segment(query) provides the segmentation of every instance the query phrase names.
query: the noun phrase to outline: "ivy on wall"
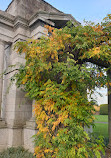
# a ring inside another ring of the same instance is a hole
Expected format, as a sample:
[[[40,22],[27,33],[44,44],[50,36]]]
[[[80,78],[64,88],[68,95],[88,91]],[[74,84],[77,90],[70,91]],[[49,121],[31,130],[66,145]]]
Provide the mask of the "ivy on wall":
[[[38,40],[31,39],[25,42],[19,42],[14,46],[18,53],[25,53],[25,57],[26,61],[25,65],[21,65],[20,69],[14,76],[17,80],[16,84],[27,92],[26,96],[30,97],[30,98],[35,100],[34,110],[38,131],[35,137],[35,154],[37,158],[61,158],[59,157],[68,158],[82,158],[95,157],[100,158],[100,151],[104,151],[104,146],[102,138],[94,139],[94,137],[87,134],[84,130],[84,126],[88,126],[93,125],[93,119],[92,112],[93,108],[92,104],[88,101],[87,97],[87,93],[92,94],[96,87],[100,87],[111,86],[110,80],[104,71],[111,71],[111,14],[109,14],[103,21],[102,23],[96,25],[89,23],[84,26],[79,26],[75,27],[70,23],[62,29],[53,28],[49,26],[45,26],[48,30],[51,36],[47,35]],[[95,64],[92,67],[87,65],[88,62]]]

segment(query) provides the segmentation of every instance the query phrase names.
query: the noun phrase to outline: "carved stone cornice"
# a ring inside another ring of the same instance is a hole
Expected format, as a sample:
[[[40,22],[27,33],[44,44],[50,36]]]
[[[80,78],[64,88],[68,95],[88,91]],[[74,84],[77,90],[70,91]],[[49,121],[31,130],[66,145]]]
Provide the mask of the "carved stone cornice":
[[[13,27],[15,17],[5,12],[0,10],[0,23],[2,23],[11,27]]]
[[[2,40],[5,41],[9,43],[11,42],[12,43],[18,40],[19,39],[25,40],[34,36],[35,38],[39,36],[38,33],[43,34],[43,29],[37,30],[40,28],[37,28],[37,24],[41,23],[42,27],[45,27],[44,26],[45,24],[48,25],[58,28],[60,28],[66,25],[67,22],[71,20],[74,24],[76,26],[80,25],[80,23],[73,18],[71,14],[67,14],[60,12],[53,12],[39,11],[30,18],[28,19],[26,19],[21,16],[14,16],[6,12],[2,11],[0,11],[0,39],[4,39]],[[33,30],[34,32],[35,33],[31,33]],[[34,31],[35,29],[37,31]]]
[[[28,22],[29,21],[24,18],[20,16],[16,16],[18,17],[15,17],[14,22],[14,28],[21,26],[27,28],[29,28]]]
[[[80,24],[71,14],[59,13],[49,12],[41,11],[40,11],[38,12],[32,16],[29,20],[29,26],[33,25],[37,20],[41,20],[46,23],[52,26],[56,26],[60,27],[62,25],[63,22],[63,25],[67,23],[68,21],[72,21],[75,26],[81,25]],[[60,22],[60,26],[59,25]]]

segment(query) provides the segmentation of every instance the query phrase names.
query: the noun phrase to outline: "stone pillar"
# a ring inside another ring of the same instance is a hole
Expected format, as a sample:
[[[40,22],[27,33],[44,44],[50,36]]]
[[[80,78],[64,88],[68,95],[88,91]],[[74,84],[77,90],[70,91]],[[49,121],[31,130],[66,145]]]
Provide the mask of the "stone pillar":
[[[23,127],[26,123],[26,121],[30,119],[32,115],[32,110],[31,101],[27,98],[25,98],[25,93],[19,88],[17,88],[16,84],[16,80],[10,87],[6,97],[6,103],[5,101],[6,107],[5,118],[6,118],[5,120],[9,129],[8,136],[8,147],[14,146],[15,147],[23,145]],[[24,55],[20,55],[18,54],[13,50],[14,44],[11,45],[11,49],[9,65],[15,65],[15,67],[11,68],[10,73],[9,72],[6,76],[7,80],[7,87],[9,87],[11,81],[10,80],[12,76],[16,73],[18,68],[21,63],[25,63]]]
[[[14,128],[21,128],[25,125],[26,121],[30,119],[31,115],[32,108],[31,105],[31,101],[29,99],[25,98],[25,93],[19,88],[17,88],[16,84],[16,80],[10,87],[6,97],[6,114],[5,112],[6,118],[6,122],[9,127]],[[24,55],[20,55],[18,54],[13,50],[14,44],[11,45],[11,49],[9,65],[15,65],[15,66],[11,68],[9,72],[11,72],[6,75],[7,81],[7,87],[9,87],[11,82],[11,78],[16,72],[17,74],[17,69],[18,69],[21,63],[25,63]]]
[[[33,101],[32,104],[32,116],[29,121],[27,121],[25,126],[24,127],[24,134],[23,132],[24,137],[23,135],[24,141],[24,148],[29,150],[30,152],[34,152],[34,140],[33,135],[37,134],[38,130],[37,129],[37,125],[36,124],[34,115],[33,110],[34,107],[33,106],[35,103],[35,101]]]
[[[3,82],[2,97],[1,112],[1,116],[2,120],[3,120],[7,119],[5,118],[6,108],[6,101],[7,97],[6,99],[8,89],[7,82],[7,75],[5,75],[7,74],[3,75]],[[8,44],[5,45],[4,60],[4,71],[10,72],[8,71],[10,71],[8,67],[10,65],[9,60],[10,62],[10,47],[12,47]]]
[[[35,101],[36,100],[33,100],[32,105],[32,116],[28,122],[27,120],[25,127],[29,127],[33,129],[37,129],[37,127],[34,114],[33,109],[34,109]]]
[[[4,73],[3,72],[3,67],[4,63],[3,65],[4,61],[4,58],[5,46],[4,42],[0,40],[0,74]],[[2,96],[2,91],[3,83],[3,79],[1,75],[0,78],[1,76],[0,81],[0,112],[1,110]],[[1,111],[0,113],[0,118],[1,116]]]

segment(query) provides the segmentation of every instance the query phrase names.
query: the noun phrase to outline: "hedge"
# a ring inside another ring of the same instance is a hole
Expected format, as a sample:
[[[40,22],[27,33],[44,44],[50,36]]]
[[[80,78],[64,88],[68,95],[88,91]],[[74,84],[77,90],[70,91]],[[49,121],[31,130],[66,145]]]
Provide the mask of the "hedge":
[[[108,115],[108,104],[101,104],[100,107],[100,115]]]

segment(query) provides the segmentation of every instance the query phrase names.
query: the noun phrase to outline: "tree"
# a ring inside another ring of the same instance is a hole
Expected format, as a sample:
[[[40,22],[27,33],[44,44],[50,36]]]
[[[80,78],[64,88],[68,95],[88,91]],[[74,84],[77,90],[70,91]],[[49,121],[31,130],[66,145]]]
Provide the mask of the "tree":
[[[91,105],[95,106],[93,105],[98,106],[98,104],[96,100],[95,99],[91,99],[90,104],[91,102]]]
[[[84,126],[88,126],[93,125],[93,118],[92,113],[93,107],[87,98],[87,88],[91,95],[97,87],[102,87],[106,86],[110,87],[111,83],[109,77],[105,75],[104,71],[110,72],[111,70],[111,15],[109,15],[104,19],[103,23],[95,25],[89,24],[82,26],[74,27],[70,22],[66,27],[62,29],[56,29],[46,25],[46,27],[52,36],[43,37],[38,40],[31,40],[24,42],[18,42],[15,46],[18,53],[25,53],[26,64],[21,66],[18,72],[14,77],[16,78],[18,87],[22,86],[23,89],[27,92],[27,96],[32,99],[36,100],[34,110],[36,119],[37,127],[39,131],[35,137],[35,153],[38,158],[53,158],[66,157],[72,158],[76,157],[77,158],[92,157],[96,156],[98,158],[100,157],[100,150],[103,150],[103,142],[102,138],[98,139],[94,139],[94,137],[87,134],[84,130]],[[97,64],[92,67],[87,67],[87,62],[92,62],[90,63]]]

